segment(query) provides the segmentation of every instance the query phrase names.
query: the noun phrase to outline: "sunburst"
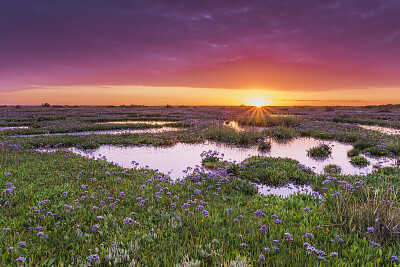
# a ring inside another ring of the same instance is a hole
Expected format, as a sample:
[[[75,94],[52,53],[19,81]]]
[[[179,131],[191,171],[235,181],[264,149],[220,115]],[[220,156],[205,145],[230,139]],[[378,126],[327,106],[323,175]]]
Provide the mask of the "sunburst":
[[[260,98],[256,98],[254,99],[250,99],[249,101],[250,105],[251,105],[255,107],[260,108],[260,107],[265,106],[271,102],[265,99]]]
[[[273,112],[272,108],[271,107],[261,106],[253,106],[243,114],[246,118],[247,122],[246,124],[256,126],[265,125],[267,124],[267,120],[266,118],[271,116],[271,112]]]

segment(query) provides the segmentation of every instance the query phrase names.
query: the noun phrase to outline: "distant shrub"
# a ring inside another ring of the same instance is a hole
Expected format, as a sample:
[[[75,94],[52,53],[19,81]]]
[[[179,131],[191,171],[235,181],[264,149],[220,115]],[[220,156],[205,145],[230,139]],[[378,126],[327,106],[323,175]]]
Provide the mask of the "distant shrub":
[[[299,117],[290,115],[276,115],[272,116],[271,114],[264,112],[266,113],[262,113],[255,115],[251,115],[243,116],[237,119],[237,122],[241,125],[246,125],[260,127],[286,126],[287,127],[299,125],[302,121],[303,120]]]
[[[307,150],[307,155],[311,157],[321,158],[325,158],[332,154],[332,148],[329,146],[325,144],[323,144],[318,146],[310,148],[311,149]]]
[[[341,173],[342,170],[340,166],[334,164],[330,164],[324,167],[324,172],[326,173],[333,174],[337,174]]]
[[[326,111],[329,112],[333,112],[335,110],[334,107],[326,107]]]
[[[288,140],[293,138],[297,136],[297,132],[292,128],[287,127],[283,126],[278,126],[267,130],[264,133],[269,136],[277,140]]]
[[[258,150],[263,151],[270,150],[271,148],[271,142],[267,141],[260,141],[257,146],[258,146]]]
[[[360,155],[360,150],[356,148],[354,148],[350,150],[347,152],[347,155],[350,157],[352,157]]]
[[[245,145],[256,144],[258,140],[263,138],[262,132],[252,129],[244,131],[237,131],[229,127],[221,125],[217,125],[208,127],[204,134],[209,139],[226,143],[241,145]]]
[[[354,165],[364,167],[369,165],[371,163],[363,156],[355,156],[351,158],[350,163]]]

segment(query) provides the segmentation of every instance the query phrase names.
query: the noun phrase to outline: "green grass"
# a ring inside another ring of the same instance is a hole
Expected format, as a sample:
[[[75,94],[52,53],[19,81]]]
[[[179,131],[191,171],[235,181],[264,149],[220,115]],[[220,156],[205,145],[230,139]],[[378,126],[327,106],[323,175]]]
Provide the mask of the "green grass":
[[[307,151],[307,155],[311,157],[320,158],[326,158],[331,155],[332,151],[332,149],[329,145],[323,144],[321,144],[321,145],[313,147],[308,150]]]
[[[266,151],[271,149],[271,142],[266,140],[261,140],[263,141],[258,142],[257,148],[258,146],[258,150],[262,151]]]
[[[264,134],[273,138],[278,141],[284,141],[292,139],[298,136],[297,132],[292,128],[287,127],[283,126],[277,126],[264,131]]]
[[[48,265],[52,263],[57,266],[73,262],[78,265],[90,263],[89,256],[98,253],[101,265],[107,265],[111,263],[162,266],[198,260],[203,267],[215,263],[228,265],[240,259],[250,265],[257,265],[260,254],[265,256],[264,264],[277,266],[298,265],[319,265],[316,253],[309,255],[304,244],[306,242],[328,254],[327,259],[329,265],[389,264],[391,255],[398,255],[399,248],[396,244],[390,247],[374,248],[365,237],[331,223],[330,205],[313,196],[295,195],[285,199],[273,196],[263,197],[255,194],[254,188],[244,180],[233,178],[226,184],[200,174],[201,182],[187,180],[183,183],[167,184],[151,170],[139,169],[126,170],[103,161],[82,158],[69,153],[51,153],[39,154],[28,152],[9,153],[3,150],[1,159],[0,186],[4,188],[9,181],[15,188],[12,195],[3,194],[0,213],[2,226],[11,230],[0,232],[1,248],[1,260],[3,265],[11,264],[21,255],[26,257],[26,266]],[[310,172],[296,169],[296,161],[257,157],[248,159],[241,176],[251,179],[264,176],[271,181],[281,181],[282,177],[296,178],[296,173],[312,180],[319,178]],[[140,224],[135,225],[123,224],[127,216]],[[207,210],[208,217],[198,210],[200,204]],[[336,239],[337,234],[346,242],[330,242]],[[40,227],[44,229],[28,231],[28,227]],[[338,257],[328,257],[331,252],[338,252]],[[20,241],[26,241],[26,247],[19,247]],[[73,211],[69,211],[65,205],[74,206]],[[255,214],[259,210],[266,216],[259,216]],[[289,233],[293,240],[289,241],[285,233]],[[302,236],[312,232],[313,238]],[[275,214],[283,223],[276,223]],[[140,197],[147,200],[141,205]],[[185,203],[191,203],[185,211]],[[91,264],[97,265],[99,261],[92,261]],[[47,212],[58,213],[56,217]],[[93,231],[94,224],[100,227]],[[280,248],[274,252],[273,246]],[[7,247],[15,247],[11,252]],[[5,207],[6,199],[10,204]],[[48,203],[40,204],[45,199]],[[263,248],[270,248],[269,253]],[[265,230],[260,231],[265,224]],[[127,257],[120,257],[125,253]]]
[[[360,150],[356,148],[354,148],[352,149],[347,152],[347,156],[352,157],[361,155],[360,154]]]
[[[362,167],[368,166],[371,163],[363,156],[355,156],[351,158],[351,161],[350,159],[351,164]]]
[[[250,145],[254,144],[263,138],[263,134],[259,131],[252,129],[247,130],[243,131],[237,131],[229,127],[221,125],[212,125],[214,126],[207,127],[203,135],[208,139],[225,143],[229,144],[244,145]]]
[[[364,238],[377,243],[384,247],[389,247],[394,248],[400,246],[400,229],[398,223],[400,219],[399,198],[397,192],[400,188],[400,168],[383,168],[365,176],[352,176],[338,175],[333,177],[319,176],[314,186],[323,192],[326,199],[324,206],[328,209],[329,220],[347,233],[356,233],[360,238]],[[367,229],[371,227],[375,228],[372,231]]]
[[[310,169],[306,168],[297,161],[289,158],[276,158],[268,157],[254,156],[238,164],[231,164],[232,169],[228,169],[228,172],[231,172],[241,178],[254,182],[260,182],[264,184],[284,184],[288,182],[299,182],[301,183],[313,181],[315,175]]]
[[[341,172],[341,167],[337,165],[334,164],[330,164],[324,167],[324,172],[330,174],[340,174]]]
[[[251,114],[251,115],[242,116],[238,118],[237,117],[237,122],[241,125],[246,125],[260,127],[269,127],[278,126],[287,127],[299,125],[302,121],[302,118],[298,117],[299,116],[287,115],[277,115],[271,116],[268,112],[264,112],[260,111],[262,112],[255,115]]]

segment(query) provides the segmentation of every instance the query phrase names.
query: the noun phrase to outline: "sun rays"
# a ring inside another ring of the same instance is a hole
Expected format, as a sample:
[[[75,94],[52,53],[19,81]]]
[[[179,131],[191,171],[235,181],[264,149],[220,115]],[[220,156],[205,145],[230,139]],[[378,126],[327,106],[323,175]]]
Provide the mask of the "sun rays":
[[[267,121],[266,117],[271,117],[271,111],[272,111],[271,107],[259,106],[253,106],[245,113],[247,121],[246,122],[247,125],[259,126],[260,125],[266,125]]]

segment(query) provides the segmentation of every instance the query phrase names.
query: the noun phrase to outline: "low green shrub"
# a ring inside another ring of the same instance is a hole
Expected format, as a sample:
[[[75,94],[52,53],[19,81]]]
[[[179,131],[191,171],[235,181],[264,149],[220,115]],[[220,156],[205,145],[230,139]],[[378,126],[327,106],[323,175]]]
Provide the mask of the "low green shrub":
[[[354,148],[352,149],[347,152],[347,156],[352,157],[360,155],[360,150],[356,148]]]
[[[271,142],[269,141],[264,141],[266,140],[258,142],[258,150],[262,151],[266,151],[271,149]]]
[[[211,140],[232,144],[243,145],[248,145],[257,143],[257,141],[263,138],[263,134],[261,132],[254,129],[250,129],[245,131],[237,131],[229,127],[221,125],[214,125],[207,128],[204,133],[205,137]]]
[[[283,126],[278,126],[264,131],[264,134],[273,138],[276,140],[280,141],[281,140],[287,140],[295,138],[298,135],[296,131],[292,128],[287,127]]]
[[[237,118],[237,122],[241,125],[247,125],[260,127],[264,127],[283,126],[287,127],[299,125],[303,120],[302,118],[296,116],[288,115],[276,115],[272,116],[272,115],[266,112],[262,112],[255,115],[253,115],[253,114]]]
[[[329,146],[325,144],[324,144],[317,146],[313,147],[308,150],[307,151],[307,155],[311,157],[321,158],[325,158],[332,154],[332,148]]]
[[[364,167],[369,165],[371,163],[363,156],[355,156],[351,158],[350,163],[354,165]]]
[[[337,174],[341,173],[342,170],[340,166],[334,164],[330,164],[324,167],[324,172],[330,174]]]
[[[282,184],[286,183],[290,181],[305,182],[311,181],[315,175],[310,169],[305,167],[295,160],[287,158],[276,158],[268,157],[254,156],[247,159],[234,168],[237,170],[237,176],[243,179],[259,182],[266,184]]]

